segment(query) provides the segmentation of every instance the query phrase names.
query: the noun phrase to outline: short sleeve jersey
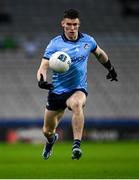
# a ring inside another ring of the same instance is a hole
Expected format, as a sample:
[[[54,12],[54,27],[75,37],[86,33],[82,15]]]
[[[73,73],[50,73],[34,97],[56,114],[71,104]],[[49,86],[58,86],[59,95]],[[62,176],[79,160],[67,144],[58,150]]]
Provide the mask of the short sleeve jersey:
[[[79,33],[78,39],[74,41],[71,41],[66,38],[64,34],[56,37],[50,41],[50,42],[45,50],[44,57],[44,58],[49,60],[52,54],[58,51],[63,51],[67,53],[71,58],[72,63],[71,64],[70,68],[67,72],[63,73],[59,73],[53,72],[52,81],[54,87],[55,88],[51,91],[57,94],[61,94],[67,92],[69,92],[75,89],[83,89],[87,92],[87,63],[90,53],[96,50],[97,46],[97,44],[93,37],[83,33]]]

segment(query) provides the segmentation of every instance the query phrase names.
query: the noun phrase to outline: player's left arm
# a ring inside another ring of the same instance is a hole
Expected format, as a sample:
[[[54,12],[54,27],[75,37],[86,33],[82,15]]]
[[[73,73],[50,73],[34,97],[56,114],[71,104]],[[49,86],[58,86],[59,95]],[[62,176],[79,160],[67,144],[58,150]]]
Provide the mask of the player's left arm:
[[[118,81],[117,76],[117,74],[114,67],[111,63],[108,57],[108,56],[104,50],[102,49],[97,45],[97,47],[94,52],[93,52],[99,62],[109,71],[106,77],[112,81]]]

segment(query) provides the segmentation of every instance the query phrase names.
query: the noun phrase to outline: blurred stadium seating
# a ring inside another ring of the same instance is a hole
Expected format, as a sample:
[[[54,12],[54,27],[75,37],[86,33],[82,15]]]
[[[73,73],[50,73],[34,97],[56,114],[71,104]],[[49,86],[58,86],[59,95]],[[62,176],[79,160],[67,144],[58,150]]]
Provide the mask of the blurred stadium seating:
[[[0,50],[0,119],[7,118],[38,118],[43,117],[43,109],[44,111],[47,92],[41,90],[37,87],[36,72],[45,48],[50,39],[58,33],[61,33],[60,22],[64,10],[70,8],[75,8],[80,10],[82,23],[81,30],[94,36],[98,43],[109,55],[109,57],[116,68],[118,75],[119,82],[110,82],[104,78],[108,72],[98,63],[93,55],[90,56],[88,71],[88,78],[89,92],[88,101],[85,110],[86,117],[93,118],[121,118],[125,119],[130,118],[139,118],[139,113],[138,108],[139,102],[139,98],[138,94],[139,90],[139,35],[139,28],[138,24],[139,20],[139,16],[122,16],[122,8],[119,1],[113,0],[85,0],[36,0],[26,0],[22,1],[14,0],[4,0],[5,5],[7,12],[12,16],[12,23],[0,24],[0,39],[10,33],[17,41],[19,45],[18,49],[12,50]],[[37,54],[32,58],[27,58],[22,47],[22,45],[28,36],[33,36],[35,40],[39,43]],[[67,111],[64,117],[69,117],[71,114]]]
[[[139,26],[137,26],[138,22],[138,17],[128,17],[122,16],[122,7],[119,0],[105,0],[107,1],[99,0],[75,0],[77,1],[71,0],[43,0],[25,0],[21,2],[17,0],[1,0],[1,3],[4,2],[6,11],[11,15],[13,22],[9,28],[9,25],[1,27],[1,32],[11,31],[17,35],[17,33],[23,34],[28,33],[41,35],[42,32],[52,34],[50,33],[56,34],[61,31],[59,27],[61,18],[65,9],[72,8],[76,8],[80,10],[81,14],[81,18],[83,23],[82,30],[91,33],[108,33],[110,32],[115,33],[120,32],[127,33],[131,32],[132,33],[139,33]]]

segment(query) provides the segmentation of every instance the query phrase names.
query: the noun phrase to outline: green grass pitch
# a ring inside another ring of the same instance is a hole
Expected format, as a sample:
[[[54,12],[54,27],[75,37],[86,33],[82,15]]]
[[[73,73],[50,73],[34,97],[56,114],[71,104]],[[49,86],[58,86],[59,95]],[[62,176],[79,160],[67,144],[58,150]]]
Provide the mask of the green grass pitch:
[[[43,160],[41,156],[43,145],[24,144],[16,144],[12,145],[6,144],[0,144],[0,178],[7,179],[43,179],[95,179],[99,178],[104,179],[113,179],[128,178],[132,179],[139,178],[139,142],[136,141],[132,142],[110,142],[104,143],[100,142],[96,143],[83,141],[82,143],[83,157],[79,160],[71,160],[71,148],[72,142],[60,142],[60,141],[55,144],[53,154],[49,160]]]

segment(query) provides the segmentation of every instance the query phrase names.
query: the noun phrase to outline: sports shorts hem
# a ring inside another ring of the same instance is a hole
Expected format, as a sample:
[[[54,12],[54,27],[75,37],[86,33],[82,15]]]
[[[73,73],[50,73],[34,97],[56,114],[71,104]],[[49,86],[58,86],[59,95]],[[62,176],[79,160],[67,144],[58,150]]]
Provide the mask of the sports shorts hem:
[[[86,96],[86,98],[88,94],[86,90],[82,88],[80,89],[75,89],[69,92],[60,94],[57,94],[50,91],[48,95],[47,103],[46,108],[49,110],[54,111],[61,110],[65,110],[67,107],[66,103],[67,99],[77,91],[79,91],[83,92]]]

